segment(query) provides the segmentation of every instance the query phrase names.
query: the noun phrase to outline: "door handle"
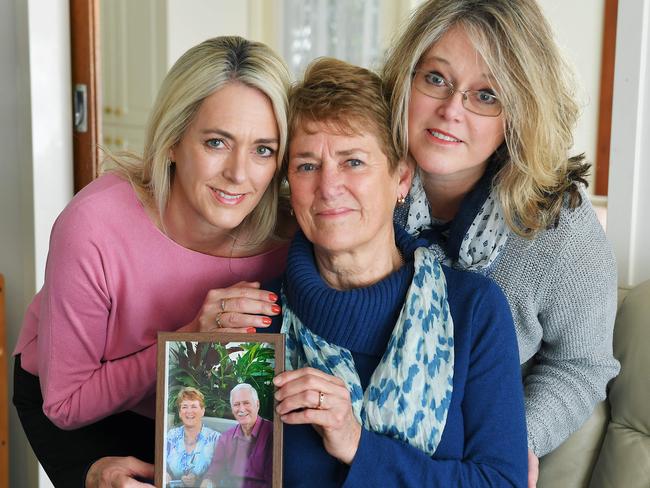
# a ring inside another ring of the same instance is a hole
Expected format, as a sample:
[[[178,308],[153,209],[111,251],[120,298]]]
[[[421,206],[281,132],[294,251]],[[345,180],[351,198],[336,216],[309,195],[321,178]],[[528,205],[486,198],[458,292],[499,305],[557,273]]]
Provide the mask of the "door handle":
[[[74,94],[73,98],[74,102],[74,130],[77,132],[87,132],[87,85],[83,84],[76,84],[74,88]]]

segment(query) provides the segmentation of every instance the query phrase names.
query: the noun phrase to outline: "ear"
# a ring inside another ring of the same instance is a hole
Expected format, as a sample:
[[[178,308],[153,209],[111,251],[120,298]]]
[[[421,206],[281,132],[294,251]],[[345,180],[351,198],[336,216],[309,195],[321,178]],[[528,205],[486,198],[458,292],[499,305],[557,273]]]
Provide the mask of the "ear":
[[[402,196],[405,197],[409,192],[414,174],[415,168],[415,164],[410,158],[406,160],[400,160],[398,164],[397,172],[399,177],[398,184],[398,196]]]
[[[176,161],[175,150],[175,145],[169,149],[168,154],[169,161],[174,162]]]

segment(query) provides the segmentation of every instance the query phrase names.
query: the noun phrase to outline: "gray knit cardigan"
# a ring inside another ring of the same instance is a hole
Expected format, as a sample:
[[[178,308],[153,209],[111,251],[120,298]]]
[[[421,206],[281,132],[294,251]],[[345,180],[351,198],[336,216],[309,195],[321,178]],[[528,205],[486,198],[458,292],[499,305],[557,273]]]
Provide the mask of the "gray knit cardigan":
[[[557,447],[586,421],[597,403],[605,398],[607,382],[619,372],[619,362],[613,357],[612,346],[613,328],[616,310],[617,279],[615,257],[587,196],[583,191],[583,203],[575,209],[563,208],[558,226],[541,232],[532,241],[511,233],[500,256],[484,273],[500,285],[508,300],[515,323],[523,375],[529,446],[537,456],[543,456]],[[401,208],[395,218],[402,225],[409,208]]]

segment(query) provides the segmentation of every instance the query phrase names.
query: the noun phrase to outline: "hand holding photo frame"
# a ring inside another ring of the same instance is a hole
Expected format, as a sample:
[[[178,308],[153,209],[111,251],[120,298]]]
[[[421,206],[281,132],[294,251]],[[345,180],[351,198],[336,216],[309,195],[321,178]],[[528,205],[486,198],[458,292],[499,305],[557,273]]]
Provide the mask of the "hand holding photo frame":
[[[284,370],[284,337],[278,334],[186,333],[160,333],[158,337],[158,357],[155,482],[158,487],[189,487],[212,488],[257,487],[280,488],[282,484],[282,423],[274,410],[274,392],[273,377]]]

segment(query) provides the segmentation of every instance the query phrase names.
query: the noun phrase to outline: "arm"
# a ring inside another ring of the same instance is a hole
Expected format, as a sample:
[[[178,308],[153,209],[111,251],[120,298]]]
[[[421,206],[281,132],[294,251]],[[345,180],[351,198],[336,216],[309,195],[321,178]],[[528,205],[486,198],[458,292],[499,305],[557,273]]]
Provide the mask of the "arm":
[[[548,273],[550,279],[547,285],[546,294],[538,315],[542,330],[542,343],[534,364],[525,379],[525,398],[530,447],[539,457],[553,450],[584,423],[597,403],[605,398],[607,382],[618,373],[619,365],[612,353],[612,337],[616,306],[616,262],[601,228],[590,209],[576,209],[571,221],[557,230],[567,232],[557,259]]]
[[[464,395],[461,407],[465,431],[455,434],[464,437],[464,450],[461,459],[443,459],[435,455],[431,458],[412,446],[385,436],[363,430],[358,448],[344,486],[400,486],[409,487],[434,486],[527,486],[527,453],[521,381],[516,341],[510,312],[504,297],[495,285],[490,285],[474,312],[467,378],[463,392],[455,389],[463,387],[454,380],[454,395]],[[443,436],[454,435],[446,430]],[[455,330],[462,325],[455,324]]]
[[[263,326],[269,315],[275,314],[272,296],[259,288],[259,284],[241,282],[231,287],[207,291],[205,300],[193,321],[179,328],[179,324],[170,324],[164,309],[174,304],[161,304],[149,318],[150,323],[119,324],[117,315],[111,308],[129,303],[130,311],[137,310],[139,300],[151,306],[153,290],[134,297],[133,292],[125,292],[114,275],[121,274],[125,281],[129,279],[128,271],[115,271],[115,256],[120,250],[110,249],[114,242],[106,242],[105,233],[90,213],[86,215],[77,207],[63,213],[53,229],[39,316],[38,366],[45,413],[59,428],[72,429],[92,423],[108,415],[134,408],[154,392],[156,373],[156,331],[171,329],[193,331],[215,329],[217,314],[228,331],[241,331],[250,326]],[[137,249],[142,243],[135,242],[129,252],[137,259],[139,255]],[[109,361],[105,358],[109,348],[113,355]]]
[[[45,413],[59,428],[70,429],[80,427],[111,414],[132,408],[153,392],[155,386],[156,350],[154,339],[140,350],[116,361],[104,361],[103,356],[108,340],[111,303],[105,272],[110,263],[104,263],[101,247],[91,238],[96,232],[91,218],[76,211],[62,214],[53,228],[40,309],[38,346],[39,358],[39,377],[44,400],[43,407]]]

